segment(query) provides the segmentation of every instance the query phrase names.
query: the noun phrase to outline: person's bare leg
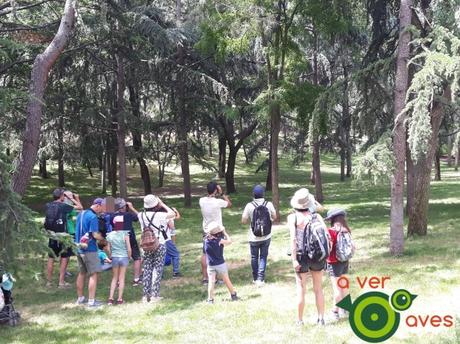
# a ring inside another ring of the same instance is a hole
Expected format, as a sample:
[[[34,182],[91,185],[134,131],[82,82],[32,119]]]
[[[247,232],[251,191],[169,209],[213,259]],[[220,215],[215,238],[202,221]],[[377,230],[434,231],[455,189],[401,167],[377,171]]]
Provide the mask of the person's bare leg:
[[[97,287],[98,273],[94,273],[90,275],[88,285],[88,299],[95,299],[96,289]]]
[[[118,283],[119,283],[118,290],[118,300],[123,300],[123,295],[125,284],[125,278],[127,267],[123,267],[123,266],[119,268]]]
[[[84,296],[84,292],[83,292],[86,275],[85,273],[79,272],[77,276],[76,283],[77,295],[79,298]]]
[[[214,298],[215,276],[217,274],[214,272],[212,273],[210,273],[205,277],[208,278],[208,300],[213,300]]]
[[[67,268],[69,260],[69,258],[67,257],[60,259],[60,267],[59,280],[59,284],[61,285],[65,284],[65,275]]]
[[[228,273],[226,273],[222,275],[222,278],[230,293],[230,294],[234,294],[235,292],[235,290],[229,277]]]
[[[134,276],[134,280],[138,280],[140,278],[141,272],[141,267],[142,263],[141,259],[137,259],[139,260],[134,260],[133,266]]]
[[[47,281],[48,283],[52,283],[52,278],[54,266],[54,258],[48,258],[47,267]]]
[[[206,255],[204,254],[202,254],[201,258],[201,262],[202,278],[203,280],[207,280],[208,278],[207,270],[207,266]]]
[[[298,317],[298,321],[301,322],[303,321],[303,315],[305,303],[306,281],[307,277],[307,273],[296,273],[296,285],[297,299]]]
[[[114,299],[114,293],[117,286],[119,276],[119,272],[120,268],[118,267],[112,267],[112,277],[110,291],[109,295],[109,299]]]
[[[324,296],[322,288],[322,280],[323,272],[321,271],[311,271],[311,273],[313,284],[313,288],[315,296],[317,310],[319,318],[322,319],[324,318]]]

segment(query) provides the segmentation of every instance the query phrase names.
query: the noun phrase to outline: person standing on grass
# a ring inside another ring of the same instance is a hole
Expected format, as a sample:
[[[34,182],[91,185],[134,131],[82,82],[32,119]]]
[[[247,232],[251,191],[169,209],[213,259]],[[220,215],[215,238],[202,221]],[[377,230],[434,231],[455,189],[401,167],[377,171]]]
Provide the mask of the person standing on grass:
[[[342,262],[338,260],[336,253],[337,241],[339,233],[352,233],[347,223],[345,210],[341,209],[332,209],[329,210],[325,219],[331,221],[331,226],[328,230],[331,238],[332,248],[329,256],[327,259],[327,270],[331,279],[332,286],[334,295],[333,300],[333,307],[332,311],[334,320],[338,320],[346,315],[346,311],[336,306],[341,300],[349,294],[349,288],[344,288],[338,285],[338,280],[339,278],[348,274],[349,265],[349,261]]]
[[[130,236],[129,231],[126,231],[124,227],[115,221],[114,226],[114,230],[107,235],[107,240],[109,244],[108,250],[111,256],[112,274],[112,278],[109,297],[108,301],[108,305],[113,305],[114,301],[114,296],[115,290],[118,285],[118,296],[117,303],[118,305],[123,304],[123,294],[125,283],[125,276],[129,261],[131,257],[132,253],[130,242]],[[115,204],[119,206],[121,205],[126,206],[123,199],[119,199]]]
[[[76,210],[82,210],[83,208],[78,198],[66,198],[65,193],[63,189],[58,188],[53,191],[53,202],[48,203],[46,206],[46,212],[44,224],[44,228],[54,233],[68,233],[72,229],[68,224],[68,217]],[[65,248],[61,242],[53,239],[49,239],[48,247],[50,248],[49,258],[47,264],[47,281],[46,286],[49,287],[53,286],[52,279],[55,257],[60,257],[60,267],[58,288],[67,288],[71,285],[65,281],[65,276],[69,260],[73,253],[71,248]]]
[[[144,259],[143,263],[144,267],[143,280],[143,295],[142,302],[144,303],[160,301],[160,284],[162,276],[166,249],[165,248],[165,242],[167,237],[165,225],[168,221],[175,218],[176,216],[175,212],[157,197],[151,194],[144,197],[144,211],[138,214],[139,221],[142,229],[147,228],[151,228],[154,234],[158,239],[160,244],[157,250],[153,252],[144,252]],[[156,207],[165,209],[167,212],[161,212],[157,211]]]
[[[207,224],[205,231],[206,234],[204,242],[204,249],[207,261],[208,287],[208,296],[207,303],[214,304],[214,289],[217,275],[221,276],[230,293],[231,299],[233,301],[237,301],[238,297],[228,274],[228,269],[223,254],[224,246],[231,244],[231,239],[224,227],[215,221],[212,221]]]
[[[166,227],[167,234],[167,238],[165,242],[166,252],[164,265],[168,266],[172,264],[173,268],[173,278],[178,278],[182,276],[180,272],[180,253],[176,245],[176,235],[175,220],[179,220],[181,217],[179,213],[176,208],[172,208],[176,215],[174,219],[169,220]]]
[[[92,308],[101,306],[103,304],[95,299],[98,278],[98,274],[101,270],[97,247],[97,240],[103,240],[102,236],[99,232],[99,226],[98,215],[105,211],[105,200],[101,198],[96,198],[93,202],[92,206],[87,210],[81,212],[77,217],[75,241],[79,245],[81,238],[87,236],[88,238],[85,248],[79,247],[77,256],[79,267],[79,272],[76,280],[77,296],[77,304],[83,304],[85,301],[84,290],[84,286],[86,275],[89,274],[88,287],[88,307]]]
[[[298,310],[298,316],[297,325],[303,325],[303,314],[305,303],[305,297],[307,277],[308,273],[311,273],[318,315],[317,322],[318,325],[324,325],[324,296],[322,288],[322,277],[326,262],[325,258],[321,261],[314,261],[310,259],[306,253],[304,248],[306,233],[308,229],[314,222],[319,221],[315,224],[321,226],[324,234],[326,235],[326,226],[322,218],[319,214],[314,214],[311,210],[316,204],[314,196],[309,193],[307,189],[303,188],[295,192],[291,200],[291,205],[295,212],[288,216],[288,227],[290,231],[291,251],[291,257],[296,279]]]
[[[201,258],[202,280],[203,285],[208,283],[207,262],[204,247],[205,230],[208,224],[214,221],[223,227],[222,214],[221,208],[230,208],[232,205],[230,198],[227,195],[223,194],[221,186],[216,183],[213,181],[207,184],[207,190],[208,196],[200,198],[199,203],[203,219],[202,223],[203,235],[203,253]]]
[[[115,213],[111,214],[110,219],[110,224],[114,230],[121,230],[129,232],[130,245],[132,253],[134,276],[132,284],[133,286],[137,286],[141,284],[140,276],[141,272],[141,256],[139,247],[133,225],[133,222],[138,222],[138,216],[139,212],[134,208],[131,202],[127,202],[122,198],[116,198],[115,201]]]
[[[276,218],[276,211],[272,203],[264,199],[264,188],[260,185],[256,185],[253,190],[253,201],[247,204],[244,209],[241,222],[244,224],[250,223],[248,235],[248,239],[250,247],[252,274],[254,283],[258,286],[263,286],[265,279],[265,273],[269,248],[271,240],[271,229],[272,223]]]

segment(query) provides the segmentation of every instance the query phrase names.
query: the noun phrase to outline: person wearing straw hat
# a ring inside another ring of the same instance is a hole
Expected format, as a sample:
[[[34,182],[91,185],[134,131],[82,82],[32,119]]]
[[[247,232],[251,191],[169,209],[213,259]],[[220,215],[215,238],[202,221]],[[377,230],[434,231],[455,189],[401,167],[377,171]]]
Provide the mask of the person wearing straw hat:
[[[309,260],[307,255],[299,252],[303,252],[304,236],[304,232],[310,224],[317,220],[326,233],[326,226],[322,218],[319,214],[314,214],[317,202],[312,194],[305,188],[297,190],[291,200],[291,205],[295,212],[290,214],[287,219],[290,232],[291,250],[291,257],[296,279],[298,310],[298,316],[297,325],[303,325],[303,314],[305,303],[305,297],[307,277],[307,273],[311,273],[316,303],[317,311],[318,315],[317,320],[317,325],[324,325],[324,297],[322,287],[322,276],[326,261],[314,262]]]
[[[349,294],[349,288],[344,288],[338,285],[338,279],[348,273],[349,265],[349,261],[342,262],[338,260],[336,253],[337,240],[339,233],[351,233],[351,231],[346,220],[346,211],[339,208],[328,210],[325,220],[329,220],[331,222],[331,226],[328,230],[331,238],[332,247],[331,252],[327,260],[327,270],[331,279],[334,296],[332,314],[334,320],[338,320],[342,317],[346,316],[346,311],[336,306],[341,300]]]
[[[152,302],[156,302],[160,300],[160,284],[163,272],[164,261],[166,252],[165,243],[167,238],[165,225],[170,219],[174,219],[176,216],[175,212],[154,195],[150,194],[144,197],[144,210],[138,214],[139,221],[142,229],[148,227],[152,228],[160,243],[159,248],[153,252],[144,252],[144,259],[143,264],[144,268],[143,279],[143,296],[142,301],[145,303]],[[158,208],[164,208],[167,212],[160,212],[155,209]]]
[[[230,237],[226,231],[224,226],[215,221],[210,221],[205,228],[206,237],[205,235],[204,248],[207,262],[208,284],[208,298],[207,302],[211,304],[214,303],[214,288],[217,275],[221,276],[230,293],[231,299],[233,302],[238,300],[237,294],[229,277],[227,265],[223,256],[224,246],[231,244],[232,242]]]

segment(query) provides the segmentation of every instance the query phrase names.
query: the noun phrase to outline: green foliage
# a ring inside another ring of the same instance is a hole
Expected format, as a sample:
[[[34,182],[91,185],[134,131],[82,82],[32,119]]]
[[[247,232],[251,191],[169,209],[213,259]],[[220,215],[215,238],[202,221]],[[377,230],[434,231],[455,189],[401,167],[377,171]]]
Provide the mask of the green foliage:
[[[393,172],[394,164],[394,158],[392,148],[392,141],[390,133],[387,132],[386,134],[382,135],[380,139],[374,145],[370,146],[364,154],[358,158],[353,168],[353,176],[358,182],[362,182],[369,180],[372,184],[377,185],[381,183],[388,183],[389,179]]]

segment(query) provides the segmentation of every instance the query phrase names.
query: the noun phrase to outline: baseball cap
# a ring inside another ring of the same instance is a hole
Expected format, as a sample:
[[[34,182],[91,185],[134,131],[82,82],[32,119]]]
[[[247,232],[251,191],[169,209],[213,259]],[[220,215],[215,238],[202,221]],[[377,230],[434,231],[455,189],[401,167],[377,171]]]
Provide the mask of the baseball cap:
[[[253,188],[253,192],[254,198],[263,198],[264,196],[264,190],[263,186],[259,185],[257,185]]]
[[[93,205],[105,205],[105,199],[101,198],[97,198],[93,201]]]
[[[122,198],[119,198],[115,199],[115,210],[118,210],[126,206],[127,205],[126,201]]]

